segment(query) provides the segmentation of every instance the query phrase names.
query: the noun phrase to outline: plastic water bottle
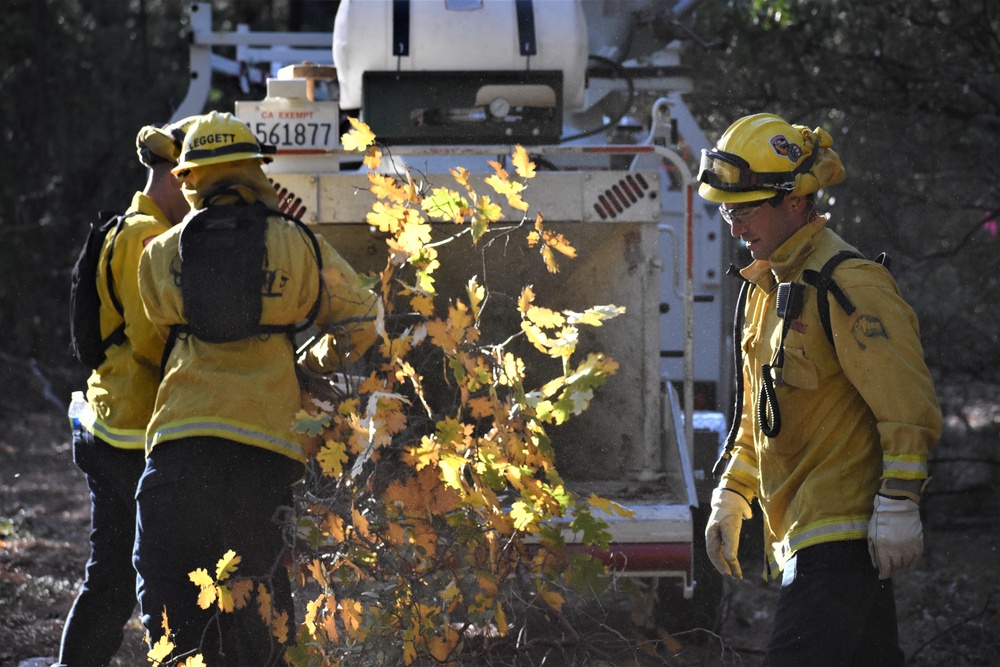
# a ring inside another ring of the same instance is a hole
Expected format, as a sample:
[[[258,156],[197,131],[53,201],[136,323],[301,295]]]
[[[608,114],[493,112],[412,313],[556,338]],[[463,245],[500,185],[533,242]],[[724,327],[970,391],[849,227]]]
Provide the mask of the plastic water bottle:
[[[68,410],[68,416],[73,430],[81,428],[81,422],[84,415],[89,406],[82,391],[72,391],[71,400]]]

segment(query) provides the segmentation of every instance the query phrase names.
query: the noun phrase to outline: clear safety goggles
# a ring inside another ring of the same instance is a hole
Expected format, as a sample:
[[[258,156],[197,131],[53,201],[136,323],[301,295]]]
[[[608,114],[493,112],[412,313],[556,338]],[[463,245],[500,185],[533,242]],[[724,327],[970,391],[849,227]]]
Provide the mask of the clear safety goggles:
[[[790,192],[795,188],[795,177],[799,170],[792,172],[755,172],[744,159],[736,155],[717,150],[703,149],[697,180],[719,190],[727,192],[745,192],[763,189]]]

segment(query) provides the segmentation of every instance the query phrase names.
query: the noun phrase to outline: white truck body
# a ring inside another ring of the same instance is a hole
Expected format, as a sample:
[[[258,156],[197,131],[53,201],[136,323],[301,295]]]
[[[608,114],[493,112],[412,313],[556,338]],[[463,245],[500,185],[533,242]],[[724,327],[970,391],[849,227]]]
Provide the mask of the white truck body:
[[[730,299],[722,283],[730,248],[718,213],[696,198],[692,176],[701,149],[710,146],[681,98],[691,87],[680,68],[677,43],[651,54],[650,65],[618,65],[614,75],[587,71],[588,53],[614,59],[629,30],[631,14],[651,3],[620,1],[613,12],[597,0],[410,0],[342,0],[332,36],[326,33],[254,33],[242,25],[235,33],[213,32],[209,3],[191,5],[191,87],[174,118],[204,112],[213,72],[237,75],[268,87],[264,98],[237,102],[235,112],[266,143],[278,146],[274,162],[265,168],[284,199],[359,271],[379,271],[385,265],[385,245],[364,220],[374,199],[357,156],[338,146],[343,115],[360,116],[388,146],[387,166],[404,164],[432,185],[452,185],[449,169],[462,165],[475,175],[489,175],[487,160],[501,159],[519,142],[542,167],[525,192],[529,219],[541,211],[547,227],[565,234],[579,251],[558,275],[547,274],[538,258],[513,247],[476,257],[472,268],[458,245],[444,245],[437,283],[443,296],[457,295],[472,274],[497,294],[516,294],[523,284],[534,284],[551,308],[581,310],[596,304],[625,305],[626,315],[588,333],[582,347],[607,352],[621,367],[598,392],[588,410],[552,433],[560,471],[576,490],[597,492],[635,510],[634,519],[606,516],[613,538],[611,551],[599,555],[626,575],[681,578],[686,596],[693,590],[694,511],[709,471],[694,450],[694,428],[721,436],[731,381]],[[605,116],[607,106],[627,94],[652,99],[642,131],[631,143],[608,144],[605,132],[589,130]],[[216,46],[236,46],[236,62],[213,53]],[[501,316],[483,329],[517,330]],[[519,211],[505,210],[510,221],[522,219]]]

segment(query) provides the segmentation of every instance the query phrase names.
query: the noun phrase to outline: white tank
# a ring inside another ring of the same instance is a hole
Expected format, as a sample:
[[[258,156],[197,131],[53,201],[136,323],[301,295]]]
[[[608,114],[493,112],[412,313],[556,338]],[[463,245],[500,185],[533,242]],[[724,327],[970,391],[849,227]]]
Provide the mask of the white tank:
[[[577,109],[583,106],[588,49],[587,25],[580,0],[535,0],[530,3],[533,11],[537,54],[529,56],[521,55],[515,0],[409,0],[409,55],[393,56],[393,0],[341,0],[335,21],[333,36],[333,55],[338,77],[341,109],[359,109],[362,104],[362,74],[367,71],[422,71],[557,70],[563,72],[563,103],[566,108]]]

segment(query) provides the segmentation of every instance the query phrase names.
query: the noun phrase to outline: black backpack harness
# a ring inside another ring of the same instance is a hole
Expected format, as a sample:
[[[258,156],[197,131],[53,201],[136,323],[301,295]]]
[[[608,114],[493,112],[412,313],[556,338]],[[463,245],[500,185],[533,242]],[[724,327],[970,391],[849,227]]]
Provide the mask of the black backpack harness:
[[[72,270],[70,300],[70,331],[72,352],[79,361],[90,369],[96,369],[104,362],[109,346],[123,344],[126,339],[123,307],[116,293],[111,267],[115,241],[123,228],[125,220],[140,211],[134,211],[125,215],[108,212],[101,212],[97,223],[91,223],[87,238]],[[112,235],[105,265],[105,274],[111,304],[123,320],[107,338],[101,336],[100,310],[101,300],[97,286],[97,278],[100,266],[100,254],[108,234]]]
[[[269,209],[261,202],[206,207],[191,214],[180,233],[179,246],[180,271],[174,273],[175,284],[181,288],[185,323],[171,325],[161,364],[161,372],[165,370],[168,359],[177,339],[192,335],[210,343],[223,343],[280,333],[292,338],[311,326],[320,308],[323,291],[321,250],[313,232],[299,219],[281,212]],[[267,220],[270,215],[278,215],[296,224],[311,241],[318,267],[318,290],[317,297],[305,320],[299,324],[264,324],[260,323],[266,284],[267,248],[266,244]]]
[[[781,338],[772,362],[761,366],[762,385],[757,404],[757,416],[763,435],[770,438],[776,437],[781,431],[781,415],[774,384],[772,370],[782,368],[784,364],[784,340],[792,321],[802,313],[804,284],[792,282],[778,284],[776,302],[777,314],[782,321]],[[846,259],[866,259],[861,255],[851,251],[841,250],[827,260],[819,271],[807,269],[803,272],[802,280],[817,290],[817,305],[819,317],[826,337],[831,346],[835,346],[830,317],[830,307],[829,296],[833,296],[843,311],[849,316],[855,312],[855,307],[845,293],[832,278],[833,270]],[[733,421],[722,452],[713,469],[713,473],[717,478],[723,472],[730,458],[739,427],[744,395],[744,386],[742,374],[743,360],[741,338],[747,301],[754,286],[751,282],[743,279],[738,298],[734,318],[733,345],[736,391]],[[883,252],[875,262],[889,269],[890,259]],[[731,275],[741,275],[732,265],[727,273]]]

